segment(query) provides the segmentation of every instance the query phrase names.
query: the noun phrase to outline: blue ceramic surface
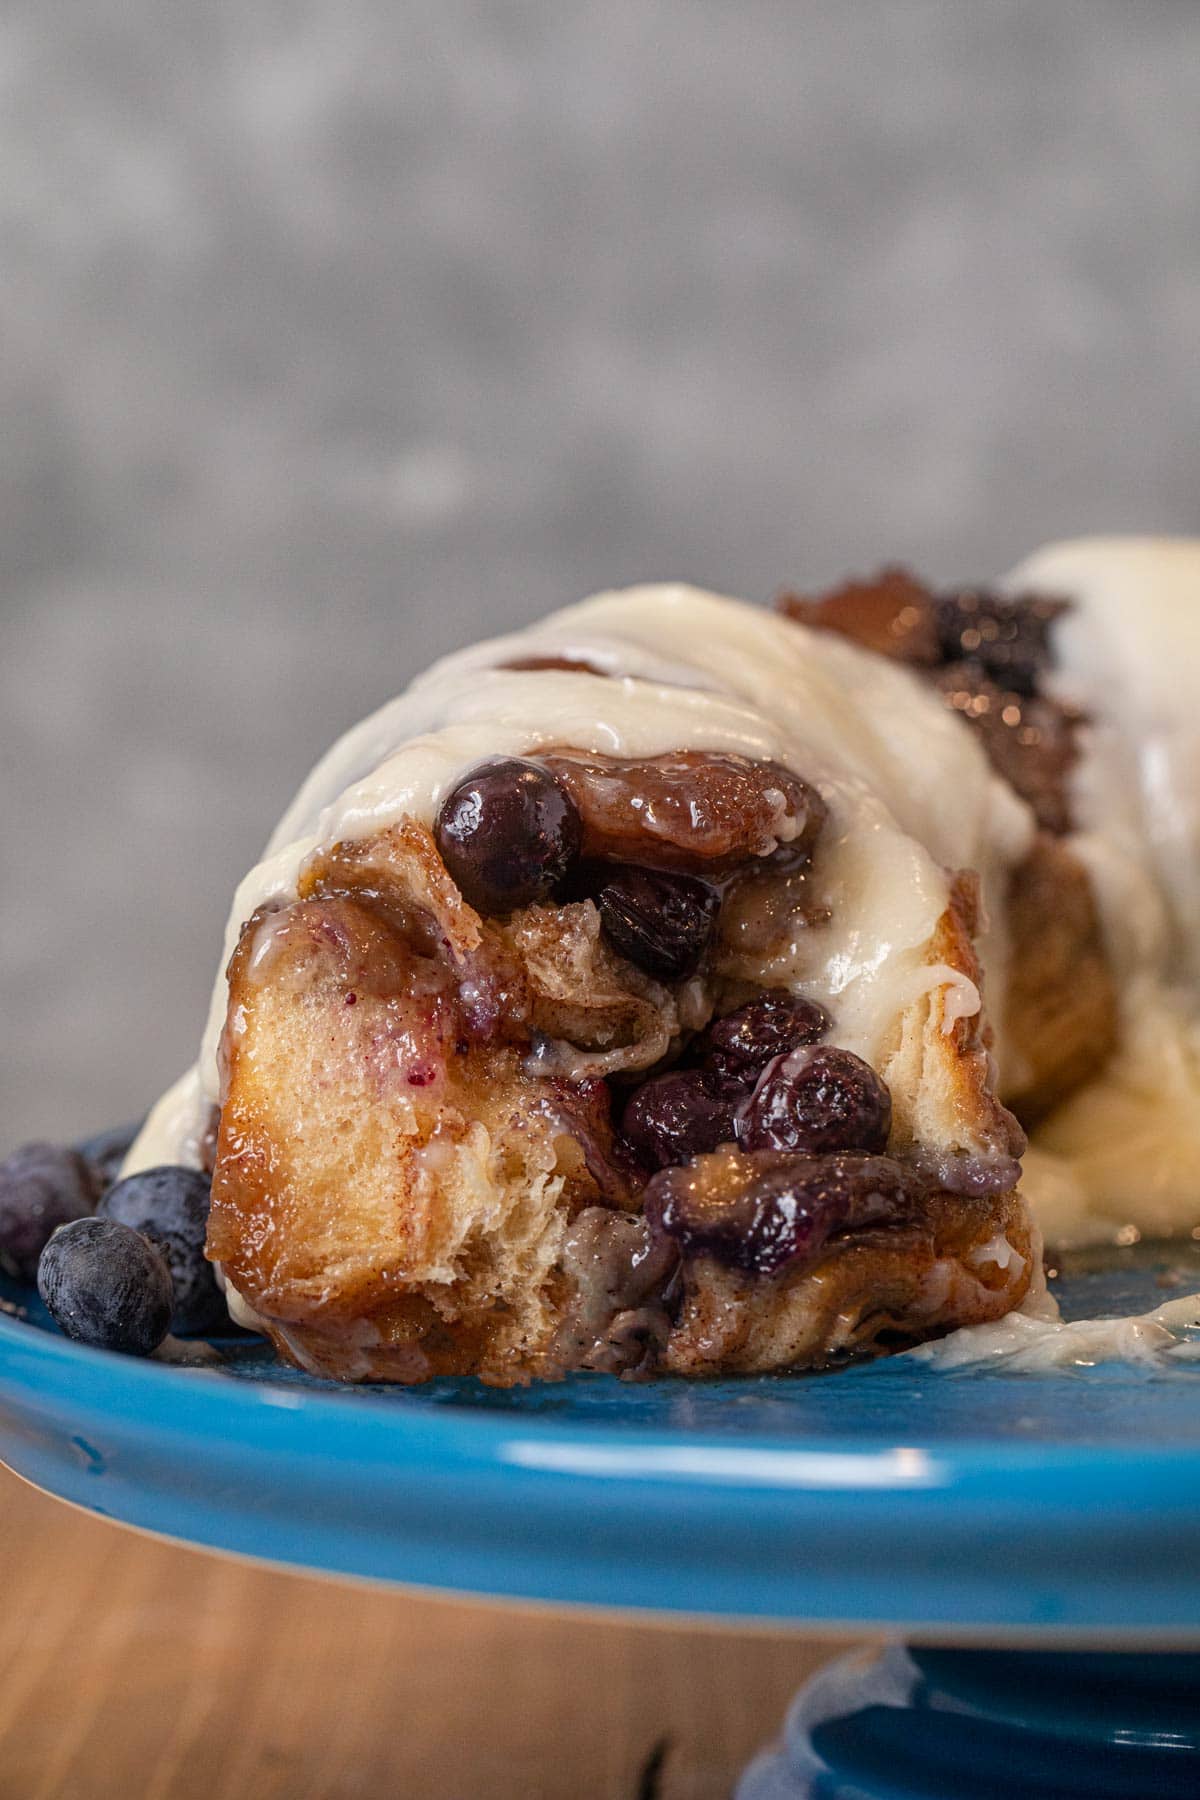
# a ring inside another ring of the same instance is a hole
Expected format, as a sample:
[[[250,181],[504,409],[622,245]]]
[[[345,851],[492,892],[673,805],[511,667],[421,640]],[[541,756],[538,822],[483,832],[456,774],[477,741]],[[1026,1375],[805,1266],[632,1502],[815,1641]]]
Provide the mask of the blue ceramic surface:
[[[851,1656],[826,1667],[796,1697],[780,1742],[754,1761],[737,1787],[736,1800],[1010,1800],[1193,1800],[1200,1792],[1200,1656],[1009,1653],[993,1651],[907,1650],[897,1645],[880,1654]]]
[[[280,1368],[257,1341],[225,1345],[216,1370],[125,1359],[65,1342],[21,1289],[6,1288],[0,1326],[0,1457],[33,1482],[89,1509],[161,1533],[273,1561],[431,1587],[555,1602],[791,1621],[899,1624],[929,1633],[1006,1631],[1200,1640],[1200,1368],[1153,1371],[1119,1365],[1042,1376],[971,1370],[941,1374],[900,1358],[824,1376],[632,1385],[597,1376],[503,1394],[464,1380],[414,1389],[343,1389]],[[1062,1296],[1070,1311],[1143,1309],[1162,1301],[1161,1259],[1140,1253],[1107,1272],[1075,1273]]]

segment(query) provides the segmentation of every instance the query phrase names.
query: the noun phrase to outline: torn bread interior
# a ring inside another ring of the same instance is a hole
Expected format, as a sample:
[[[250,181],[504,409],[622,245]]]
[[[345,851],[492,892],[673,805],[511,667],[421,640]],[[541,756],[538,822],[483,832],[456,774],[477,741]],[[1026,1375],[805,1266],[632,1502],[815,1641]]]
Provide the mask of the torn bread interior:
[[[233,1309],[307,1370],[342,1378],[408,1381],[464,1373],[502,1385],[585,1370],[700,1375],[819,1367],[1001,1317],[1021,1302],[1039,1269],[1040,1244],[1019,1185],[1024,1130],[1095,1079],[1119,1033],[1113,975],[1092,883],[1069,837],[1071,780],[1083,714],[1042,682],[1057,601],[935,596],[892,572],[877,581],[771,612],[677,585],[601,595],[523,632],[452,656],[348,735],[313,772],[235,900],[226,963],[198,1070],[153,1116],[130,1164],[195,1158],[214,1168],[209,1243]]]

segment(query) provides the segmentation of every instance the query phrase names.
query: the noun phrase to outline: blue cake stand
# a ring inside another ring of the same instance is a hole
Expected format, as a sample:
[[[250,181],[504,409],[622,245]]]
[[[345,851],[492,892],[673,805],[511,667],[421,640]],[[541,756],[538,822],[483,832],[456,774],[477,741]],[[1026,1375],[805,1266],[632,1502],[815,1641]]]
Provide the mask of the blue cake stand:
[[[1041,1796],[1200,1797],[1200,1653],[1200,1567],[1200,1365],[1153,1369],[1116,1364],[1039,1376],[979,1368],[942,1373],[901,1358],[825,1376],[629,1386],[599,1375],[511,1393],[445,1380],[417,1390],[340,1388],[281,1368],[257,1340],[227,1341],[207,1368],[121,1358],[64,1341],[25,1289],[0,1288],[0,1455],[18,1474],[59,1497],[144,1530],[271,1562],[429,1588],[593,1608],[852,1630],[881,1629],[913,1646],[837,1662],[798,1697],[782,1739],[743,1776],[740,1800]],[[1068,1314],[1144,1311],[1164,1300],[1163,1281],[1200,1285],[1200,1247],[1127,1251],[1103,1269],[1076,1266],[1059,1293]]]

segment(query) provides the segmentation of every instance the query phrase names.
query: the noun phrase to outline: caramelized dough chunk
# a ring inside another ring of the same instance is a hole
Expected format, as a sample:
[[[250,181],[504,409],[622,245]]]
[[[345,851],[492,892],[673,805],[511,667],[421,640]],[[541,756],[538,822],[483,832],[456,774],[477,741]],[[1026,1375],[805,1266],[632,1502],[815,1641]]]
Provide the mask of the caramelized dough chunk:
[[[1009,1100],[1026,1124],[1033,1123],[1098,1073],[1116,1045],[1118,1026],[1116,987],[1105,949],[1095,899],[1087,872],[1064,845],[1043,834],[1012,876],[1009,893],[1010,967],[1005,1026],[1016,1078]]]
[[[1004,597],[970,589],[938,596],[902,568],[888,567],[872,580],[854,581],[815,599],[788,593],[780,597],[779,608],[800,623],[846,637],[866,648],[909,664],[933,680],[945,700],[978,734],[993,766],[1031,806],[1042,829],[1061,835],[1071,828],[1068,779],[1077,757],[1077,731],[1084,718],[1077,710],[1039,691],[1040,678],[1050,661],[1049,627],[1065,609],[1064,602],[1039,596]]]
[[[933,594],[905,568],[894,565],[883,568],[874,578],[849,581],[823,595],[808,597],[788,591],[778,596],[778,609],[799,623],[845,636],[876,653],[926,667],[935,667],[942,659]]]
[[[822,1367],[871,1350],[895,1350],[948,1330],[1001,1318],[1024,1299],[1035,1264],[1030,1222],[1021,1196],[1012,1193],[973,1200],[933,1192],[923,1204],[919,1218],[859,1231],[831,1243],[818,1263],[766,1279],[703,1256],[683,1263],[684,1298],[663,1364],[672,1373],[693,1376]]]
[[[315,853],[302,870],[297,890],[299,898],[335,896],[354,898],[384,914],[399,934],[430,955],[442,949],[461,963],[482,941],[482,925],[478,914],[468,905],[446,870],[430,831],[413,820],[405,817],[387,829],[369,837],[336,843],[328,850]]]
[[[531,906],[518,913],[502,929],[503,939],[524,972],[530,998],[530,1015],[534,1028],[548,1038],[590,1053],[593,1073],[643,1069],[663,1058],[680,1026],[671,992],[615,954],[601,935],[599,912],[591,901],[560,907]],[[560,1053],[556,1061],[580,1072],[585,1060]]]
[[[884,1155],[843,1152],[821,1155],[741,1150],[728,1143],[714,1152],[696,1156],[684,1167],[666,1168],[653,1177],[644,1197],[646,1215],[655,1231],[678,1245],[685,1259],[703,1254],[731,1267],[766,1276],[816,1259],[830,1238],[840,1233],[906,1217],[923,1206],[926,1188],[918,1176]]]
[[[1071,829],[1068,779],[1077,759],[1077,727],[1083,722],[1080,712],[1058,701],[1002,689],[973,663],[956,663],[939,670],[934,679],[946,702],[965,719],[979,735],[993,767],[1031,807],[1041,828],[1058,836]]]
[[[527,1043],[530,1034],[529,997],[522,972],[498,926],[482,920],[464,899],[444,867],[430,832],[407,817],[373,837],[334,844],[331,850],[313,856],[303,871],[298,889],[300,898],[351,898],[386,921],[414,949],[452,964],[456,975],[461,1027],[474,1040],[505,1039]]]
[[[565,1224],[556,1140],[563,1132],[538,1106],[540,1085],[523,1076],[518,1050],[500,1043],[471,1044],[462,1032],[455,979],[447,962],[418,954],[381,915],[350,899],[312,899],[250,920],[231,965],[223,1100],[208,1247],[285,1354],[320,1372],[406,1381],[444,1372],[477,1370],[503,1381],[510,1363],[527,1372],[550,1330],[548,1287]]]

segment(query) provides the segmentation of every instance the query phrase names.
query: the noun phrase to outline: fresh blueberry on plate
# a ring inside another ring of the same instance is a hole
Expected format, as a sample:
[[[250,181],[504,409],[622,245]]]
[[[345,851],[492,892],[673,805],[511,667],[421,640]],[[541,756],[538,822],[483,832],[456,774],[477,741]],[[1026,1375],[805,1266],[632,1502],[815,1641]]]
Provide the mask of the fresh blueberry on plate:
[[[77,1146],[79,1153],[94,1172],[99,1192],[113,1185],[119,1177],[122,1165],[139,1130],[138,1124],[134,1123],[113,1128],[95,1135]]]
[[[61,1225],[91,1214],[101,1187],[89,1162],[75,1150],[45,1142],[31,1142],[16,1150],[0,1164],[0,1267],[20,1281],[34,1282],[40,1256],[52,1233]]]
[[[211,1332],[226,1323],[226,1306],[212,1267],[203,1255],[210,1200],[210,1180],[204,1173],[182,1166],[164,1165],[136,1173],[116,1183],[98,1204],[98,1215],[133,1229],[151,1240],[167,1262],[173,1280],[175,1301],[170,1331],[182,1336]]]
[[[150,1355],[169,1333],[174,1300],[171,1272],[161,1252],[138,1232],[109,1218],[81,1218],[58,1228],[43,1250],[38,1269],[38,1290],[45,1305],[66,1336],[86,1345],[141,1356]]]

